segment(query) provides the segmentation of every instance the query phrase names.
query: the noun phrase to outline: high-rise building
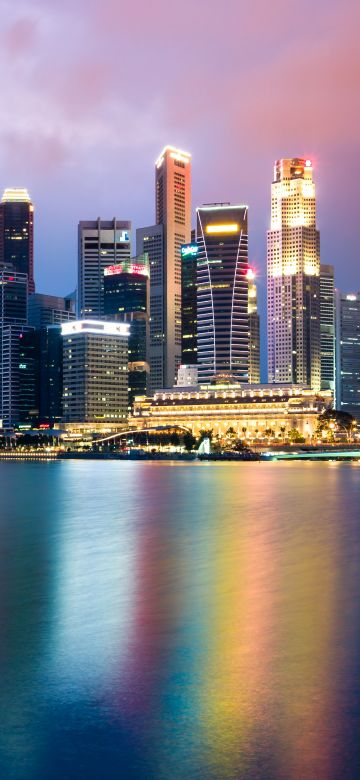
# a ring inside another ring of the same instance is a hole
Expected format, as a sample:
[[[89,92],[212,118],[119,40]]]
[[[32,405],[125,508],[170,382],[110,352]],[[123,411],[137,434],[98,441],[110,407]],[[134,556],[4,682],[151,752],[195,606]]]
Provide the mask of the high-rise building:
[[[78,316],[82,318],[101,319],[103,315],[103,308],[104,270],[107,266],[129,260],[131,255],[131,222],[114,219],[110,221],[104,221],[99,218],[95,221],[80,221],[78,229]]]
[[[260,319],[258,311],[257,298],[257,286],[255,280],[255,275],[253,269],[249,268],[247,276],[249,284],[248,291],[248,304],[249,326],[249,384],[260,384]]]
[[[164,230],[162,224],[145,228],[141,228],[136,231],[136,242],[138,254],[145,253],[149,256],[150,278],[150,329],[148,359],[150,370],[148,386],[148,393],[153,394],[157,388],[163,387],[165,383],[165,377],[164,372],[166,351],[165,346],[165,335],[164,294]]]
[[[321,357],[321,390],[326,390],[331,389],[334,393],[335,371],[335,299],[334,276],[334,267],[330,265],[321,264],[320,269],[320,335]]]
[[[120,423],[127,419],[128,413],[128,347],[129,325],[124,323],[85,319],[61,324],[63,340],[63,422],[68,423]]]
[[[29,332],[33,332],[32,328],[26,325],[8,324],[3,327],[1,333],[1,416],[4,429],[11,429],[17,426],[21,420],[21,402],[22,380],[20,353],[21,341]]]
[[[345,411],[360,419],[360,293],[354,294],[343,294],[337,290],[336,295],[336,379],[335,408],[340,411]]]
[[[13,271],[9,267],[0,267],[0,330],[4,325],[13,324],[23,325],[27,324],[28,308],[28,279],[26,274]]]
[[[269,383],[302,383],[310,386],[319,391],[321,384],[320,343],[320,239],[316,224],[316,209],[315,188],[311,161],[299,158],[277,160],[274,169],[274,179],[271,190],[271,228],[268,232],[267,253],[268,297],[268,365]]]
[[[149,260],[148,255],[144,254],[122,263],[105,268],[104,275],[104,315],[106,319],[117,321],[128,322],[130,326],[128,348],[129,346],[129,409],[132,405],[136,395],[146,395],[149,369],[147,358],[149,337]]]
[[[236,382],[249,382],[249,326],[248,303],[248,247],[247,206],[232,206],[227,203],[197,208],[197,243],[199,248],[197,264],[197,321],[198,371],[200,383],[212,382],[217,375],[222,375]]]
[[[11,265],[16,272],[27,274],[29,293],[35,292],[34,271],[34,208],[27,189],[11,188],[4,190],[0,207],[0,263]]]
[[[0,418],[3,422],[3,426],[8,429],[17,424],[19,417],[19,388],[20,384],[19,369],[19,339],[21,334],[26,331],[27,313],[28,279],[27,274],[20,273],[10,270],[10,265],[0,268]]]
[[[177,369],[181,362],[181,260],[180,251],[181,245],[189,242],[191,235],[191,155],[174,147],[166,146],[156,161],[155,174],[156,202],[156,226],[137,231],[137,255],[148,251],[150,259],[150,315],[151,319],[150,340],[150,388],[153,392],[159,386],[173,387]],[[153,243],[153,252],[149,246],[149,242]]]
[[[197,258],[199,249],[197,243],[195,242],[181,246],[181,267],[182,289],[182,364],[191,365],[197,365],[197,262]]]
[[[20,423],[38,427],[53,427],[55,423],[59,423],[62,417],[62,406],[63,344],[60,325],[49,325],[36,329],[31,329],[21,338],[19,357],[20,387]]]
[[[36,328],[44,327],[48,325],[59,324],[63,322],[76,319],[74,300],[70,296],[66,298],[50,295],[35,293],[29,296],[28,307],[28,324]]]

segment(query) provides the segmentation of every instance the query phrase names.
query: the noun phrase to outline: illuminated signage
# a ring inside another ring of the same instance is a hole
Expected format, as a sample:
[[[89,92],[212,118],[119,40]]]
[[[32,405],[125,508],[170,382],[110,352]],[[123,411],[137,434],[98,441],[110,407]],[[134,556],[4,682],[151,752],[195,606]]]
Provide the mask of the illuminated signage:
[[[225,224],[213,224],[207,225],[206,230],[206,234],[228,234],[237,233],[239,230],[239,225],[236,223],[229,223]]]
[[[123,264],[118,264],[109,266],[104,269],[104,276],[110,276],[117,275],[123,273],[128,273],[136,275],[149,276],[149,272],[145,265],[137,264],[131,264],[125,263]]]
[[[77,320],[64,323],[61,324],[61,330],[62,336],[69,336],[81,333],[92,333],[100,335],[112,335],[129,336],[130,325],[126,323],[111,322],[96,320]]]
[[[255,274],[254,270],[250,267],[249,266],[246,272],[246,276],[249,281],[250,281],[254,280],[255,276]]]
[[[190,244],[186,244],[181,246],[181,256],[182,258],[193,257],[197,256],[199,251],[199,247],[196,243],[192,243]]]
[[[117,242],[122,242],[129,243],[130,241],[130,236],[128,231],[127,230],[123,230],[119,232],[117,232],[116,239]]]

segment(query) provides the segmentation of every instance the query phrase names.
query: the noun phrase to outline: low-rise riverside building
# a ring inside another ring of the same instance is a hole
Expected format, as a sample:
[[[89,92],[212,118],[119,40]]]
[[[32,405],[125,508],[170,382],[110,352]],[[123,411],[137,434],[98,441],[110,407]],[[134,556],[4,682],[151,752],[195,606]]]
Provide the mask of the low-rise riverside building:
[[[131,421],[138,429],[156,427],[184,427],[197,436],[202,430],[212,430],[214,435],[223,436],[230,427],[242,438],[258,438],[267,437],[269,430],[273,431],[275,436],[285,436],[290,430],[295,429],[307,440],[313,436],[317,423],[317,418],[320,413],[333,404],[331,391],[315,392],[304,385],[242,385],[201,385],[197,387],[177,387],[156,391],[153,398],[143,397],[136,398]]]

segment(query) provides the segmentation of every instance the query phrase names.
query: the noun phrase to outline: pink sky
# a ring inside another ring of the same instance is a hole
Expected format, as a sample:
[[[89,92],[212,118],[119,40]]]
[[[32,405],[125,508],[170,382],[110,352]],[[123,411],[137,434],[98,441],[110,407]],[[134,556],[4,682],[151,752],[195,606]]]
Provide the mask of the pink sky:
[[[318,196],[318,224],[321,231],[322,261],[335,263],[338,285],[348,289],[360,289],[358,228],[360,161],[359,157],[360,65],[358,33],[360,26],[360,4],[358,0],[253,0],[247,3],[236,0],[192,0],[131,3],[120,0],[62,0],[61,4],[42,0],[3,0],[1,29],[0,186],[28,186],[36,206],[36,278],[39,291],[66,293],[76,285],[76,227],[79,219],[120,217],[132,219],[134,227],[154,222],[153,165],[157,155],[166,142],[185,148],[193,153],[193,206],[216,199],[250,204],[250,254],[260,273],[260,284],[265,285],[265,232],[268,225],[273,160],[278,157],[301,155],[313,158]]]

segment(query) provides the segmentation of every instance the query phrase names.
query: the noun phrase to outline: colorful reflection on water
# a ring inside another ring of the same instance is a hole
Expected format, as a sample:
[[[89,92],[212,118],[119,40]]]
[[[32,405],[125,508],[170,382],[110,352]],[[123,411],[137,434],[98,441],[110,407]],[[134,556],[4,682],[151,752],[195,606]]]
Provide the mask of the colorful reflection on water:
[[[304,463],[184,464],[75,462],[0,464],[1,515],[0,606],[1,630],[0,648],[1,694],[0,777],[33,780],[69,778],[204,778],[284,780],[341,780],[360,776],[359,718],[360,468],[358,464]]]

